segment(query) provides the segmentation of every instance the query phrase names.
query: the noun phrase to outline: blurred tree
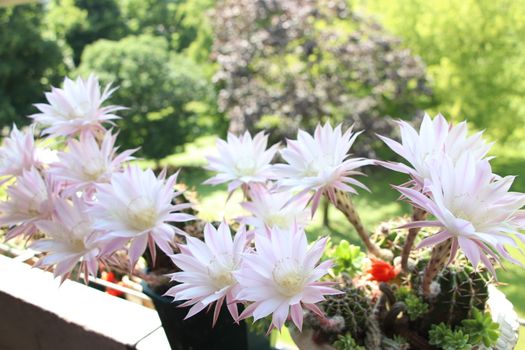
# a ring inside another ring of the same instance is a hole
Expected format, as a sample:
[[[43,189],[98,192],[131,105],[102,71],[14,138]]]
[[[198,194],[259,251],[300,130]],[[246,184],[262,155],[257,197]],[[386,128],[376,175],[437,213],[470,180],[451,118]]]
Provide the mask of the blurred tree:
[[[183,56],[170,53],[165,38],[148,35],[126,37],[119,41],[100,40],[86,47],[78,72],[84,76],[94,71],[104,83],[112,82],[119,87],[111,100],[113,103],[125,106],[130,109],[121,113],[123,119],[118,123],[121,128],[120,143],[125,147],[141,147],[140,155],[154,159],[160,159],[172,153],[175,147],[189,141],[201,134],[216,127],[217,116],[213,86],[200,67],[192,60]]]
[[[357,129],[365,129],[370,136],[376,131],[387,135],[391,129],[391,123],[387,116],[398,118],[411,118],[423,107],[431,101],[426,82],[424,65],[406,49],[402,49],[398,39],[385,33],[377,23],[352,11],[344,0],[293,0],[282,2],[271,0],[224,0],[218,6],[213,16],[216,36],[214,53],[220,66],[215,78],[221,88],[219,101],[221,109],[227,112],[231,120],[230,128],[236,132],[246,129],[272,129],[288,136],[299,126],[311,128],[320,120],[331,119],[335,122],[355,123]],[[361,137],[359,152],[369,155],[373,153],[375,138]]]
[[[169,49],[181,52],[188,49],[193,45],[199,43],[199,49],[203,50],[202,56],[207,60],[212,43],[211,27],[206,17],[206,11],[214,6],[215,0],[120,0],[121,12],[131,34],[150,34],[158,36],[162,36],[167,40]]]
[[[35,111],[31,104],[42,100],[43,92],[50,83],[58,83],[57,78],[64,73],[61,53],[56,43],[42,36],[42,5],[32,4],[14,6],[0,7],[0,125],[5,126],[15,122],[20,125],[29,123],[31,121],[25,117]]]
[[[99,39],[105,38],[106,39],[117,40],[127,35],[127,29],[120,12],[120,8],[117,0],[51,0],[47,6],[47,23],[58,39],[64,40],[68,47],[72,49],[72,58],[75,65],[79,64],[82,53],[86,45],[94,42]]]
[[[410,0],[400,1],[378,0],[361,0],[367,9],[378,15],[388,29],[403,39],[406,45],[422,57],[428,66],[428,73],[433,82],[435,93],[439,103],[436,109],[457,120],[471,119],[479,128],[485,128],[494,138],[514,140],[523,139],[525,130],[525,0],[503,0],[499,1],[487,0]]]

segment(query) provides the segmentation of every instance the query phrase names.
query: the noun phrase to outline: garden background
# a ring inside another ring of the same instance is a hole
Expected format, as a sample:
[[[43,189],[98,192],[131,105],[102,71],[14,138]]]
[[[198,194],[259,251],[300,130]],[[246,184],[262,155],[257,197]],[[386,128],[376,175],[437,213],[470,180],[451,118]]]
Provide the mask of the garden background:
[[[440,112],[455,123],[467,119],[472,130],[485,130],[485,137],[498,143],[493,148],[495,173],[519,175],[513,190],[525,191],[525,1],[521,0],[363,0],[359,1],[329,0],[52,0],[43,2],[0,1],[0,125],[5,136],[13,122],[22,127],[30,121],[25,117],[35,112],[32,103],[43,102],[43,92],[61,84],[63,77],[96,73],[102,81],[119,87],[111,102],[128,107],[118,124],[122,130],[119,139],[122,147],[140,147],[141,162],[156,167],[184,168],[181,180],[199,193],[201,217],[210,221],[230,217],[239,209],[229,206],[228,213],[223,211],[226,196],[225,187],[211,187],[200,184],[211,175],[201,169],[205,155],[212,152],[216,136],[224,137],[227,131],[267,130],[278,139],[294,135],[298,127],[310,129],[318,122],[328,120],[366,130],[354,150],[357,154],[386,159],[395,157],[373,135],[378,133],[396,136],[395,118],[417,122],[425,111],[432,115]],[[362,192],[355,200],[366,225],[370,228],[408,211],[388,184],[400,184],[406,180],[401,176],[377,167],[367,169],[368,178],[363,181],[373,193]],[[342,238],[360,244],[352,228],[336,211],[317,213],[314,234],[332,233],[335,241]],[[508,270],[500,273],[501,282],[510,284],[502,289],[513,302],[521,317],[525,317],[525,272],[522,267],[507,266]],[[525,336],[523,332],[519,349],[525,349]],[[9,2],[27,2],[15,6]]]

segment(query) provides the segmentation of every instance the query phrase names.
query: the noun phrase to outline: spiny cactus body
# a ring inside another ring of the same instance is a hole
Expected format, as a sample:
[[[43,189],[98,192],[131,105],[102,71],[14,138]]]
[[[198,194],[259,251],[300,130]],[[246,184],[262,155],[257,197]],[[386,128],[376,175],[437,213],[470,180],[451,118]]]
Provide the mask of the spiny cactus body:
[[[329,296],[321,305],[328,319],[340,317],[344,320],[343,327],[338,334],[344,334],[349,333],[356,341],[361,342],[364,340],[367,329],[368,320],[371,310],[371,304],[369,300],[365,295],[363,291],[350,285],[342,290],[344,294]],[[336,334],[330,334],[331,330],[320,324],[320,331],[327,333],[328,338],[337,338]]]
[[[422,327],[428,330],[431,324],[437,324],[442,322],[450,326],[456,326],[460,324],[462,320],[472,318],[472,313],[474,309],[484,310],[486,302],[488,298],[488,283],[490,280],[488,273],[483,271],[476,271],[469,265],[460,263],[458,264],[449,266],[442,271],[437,277],[434,283],[438,293],[429,300],[430,310],[428,314],[423,317]]]

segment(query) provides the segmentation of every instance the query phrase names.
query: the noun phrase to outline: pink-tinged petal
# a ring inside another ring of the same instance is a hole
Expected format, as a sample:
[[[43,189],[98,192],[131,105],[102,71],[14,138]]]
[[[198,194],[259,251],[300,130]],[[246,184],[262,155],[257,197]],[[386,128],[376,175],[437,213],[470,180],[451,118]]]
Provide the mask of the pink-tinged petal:
[[[169,214],[166,221],[180,222],[184,222],[191,221],[196,219],[195,216],[189,214],[183,213],[171,213],[173,214]]]
[[[311,216],[313,217],[318,207],[323,193],[321,190],[317,190],[314,194],[312,198]]]
[[[452,238],[451,244],[450,255],[447,265],[451,263],[455,260],[459,246],[458,242],[456,238]]]
[[[439,232],[438,233],[424,239],[420,242],[416,248],[417,249],[421,249],[430,246],[434,246],[447,240],[447,239],[451,239],[453,236],[448,231],[444,230],[443,230]]]
[[[288,317],[289,311],[289,307],[288,303],[284,302],[282,302],[274,312],[273,315],[272,319],[272,323],[279,331],[283,327],[285,322]]]
[[[203,310],[203,309],[207,306],[201,303],[197,303],[192,307],[191,307],[184,319],[185,320],[193,316]]]
[[[497,277],[496,272],[493,265],[486,255],[482,254],[480,254],[480,258],[483,263],[495,279],[497,283]]]
[[[237,303],[231,292],[229,292],[226,296],[226,301],[228,310],[230,314],[236,323],[240,322],[239,321],[239,315]]]
[[[326,246],[328,240],[327,236],[316,241],[310,248],[307,253],[304,265],[309,268],[313,268],[317,262],[318,262],[322,255]]]
[[[265,317],[272,313],[273,313],[281,306],[282,302],[282,300],[276,299],[268,299],[260,302],[257,306],[251,313],[255,321]]]
[[[420,221],[412,222],[399,226],[398,229],[408,229],[412,228],[431,227],[443,227],[443,224],[438,221],[432,220],[428,220],[430,221]]]
[[[213,317],[212,327],[214,327],[216,324],[220,311],[221,308],[225,298],[224,296],[218,300],[215,306]]]
[[[474,267],[477,267],[480,261],[480,249],[475,242],[467,238],[463,237],[459,236],[461,237],[458,237],[458,242],[460,247],[464,253],[467,258],[471,263]]]
[[[144,235],[137,237],[131,241],[130,247],[128,251],[128,252],[130,263],[131,268],[133,268],[140,257],[144,252],[146,249],[148,240],[148,236],[149,235],[145,234]]]
[[[389,148],[402,157],[406,158],[406,152],[403,146],[399,143],[398,142],[386,137],[376,134]]]
[[[245,308],[239,317],[239,320],[242,320],[252,316],[254,311],[258,306],[259,303],[252,303]]]
[[[323,319],[325,318],[325,316],[321,309],[314,304],[306,303],[304,303],[303,306],[314,313],[315,314]]]
[[[300,303],[292,305],[291,306],[291,316],[292,320],[299,330],[300,332],[302,331],[303,319],[303,311]]]
[[[401,193],[401,194],[409,199],[416,205],[422,209],[423,209],[429,212],[433,212],[430,199],[421,193],[413,189],[397,186],[392,186],[397,190]]]

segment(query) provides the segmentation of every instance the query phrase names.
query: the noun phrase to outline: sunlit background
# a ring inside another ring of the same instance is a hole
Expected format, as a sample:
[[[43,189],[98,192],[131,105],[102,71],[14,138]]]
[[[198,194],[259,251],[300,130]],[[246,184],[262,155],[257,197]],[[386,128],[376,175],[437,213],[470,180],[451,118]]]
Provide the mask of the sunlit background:
[[[486,137],[496,143],[493,149],[495,173],[518,175],[514,190],[525,191],[525,121],[525,0],[370,0],[366,1],[314,0],[70,0],[32,1],[0,0],[0,123],[4,136],[13,123],[22,126],[30,123],[26,116],[35,112],[32,103],[44,102],[43,92],[60,85],[65,76],[75,77],[96,73],[104,84],[112,83],[119,88],[110,102],[130,108],[121,113],[119,141],[123,147],[140,147],[141,163],[155,167],[183,168],[182,180],[199,192],[201,218],[212,220],[235,214],[236,208],[224,213],[225,188],[200,185],[210,175],[200,168],[205,162],[204,155],[211,152],[217,135],[223,137],[228,130],[235,132],[266,130],[272,133],[274,142],[295,134],[298,127],[312,130],[317,122],[328,120],[366,130],[353,152],[371,157],[392,158],[393,154],[375,137],[375,132],[395,137],[395,118],[418,122],[425,111],[432,115],[440,112],[453,122],[468,120],[472,131],[484,129]],[[407,211],[389,185],[405,182],[403,177],[381,169],[367,169],[369,177],[363,181],[373,190],[355,199],[368,228]],[[501,281],[511,284],[502,289],[513,302],[521,317],[525,317],[525,269],[509,266],[508,271],[500,273]],[[343,237],[359,244],[352,228],[334,211],[317,214],[314,234],[332,233],[335,240]],[[525,349],[524,335],[519,349]]]

